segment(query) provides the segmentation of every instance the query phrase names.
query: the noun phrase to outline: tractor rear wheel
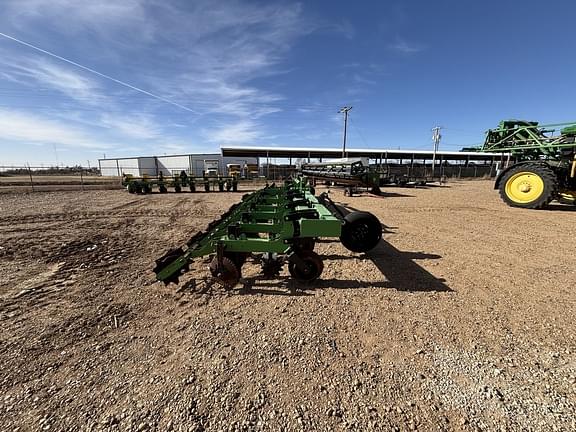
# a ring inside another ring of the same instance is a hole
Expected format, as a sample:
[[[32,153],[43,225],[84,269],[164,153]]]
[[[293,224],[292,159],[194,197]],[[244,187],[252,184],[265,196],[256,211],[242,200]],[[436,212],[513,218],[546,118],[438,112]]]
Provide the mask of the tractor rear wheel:
[[[374,248],[382,238],[382,227],[377,217],[368,212],[352,212],[345,216],[344,220],[345,222],[342,228],[340,239],[344,246],[351,251],[356,252],[366,252]]]
[[[525,164],[514,167],[503,176],[499,189],[501,198],[510,206],[534,209],[542,209],[557,195],[557,178],[553,170],[548,165],[533,163],[535,164]]]

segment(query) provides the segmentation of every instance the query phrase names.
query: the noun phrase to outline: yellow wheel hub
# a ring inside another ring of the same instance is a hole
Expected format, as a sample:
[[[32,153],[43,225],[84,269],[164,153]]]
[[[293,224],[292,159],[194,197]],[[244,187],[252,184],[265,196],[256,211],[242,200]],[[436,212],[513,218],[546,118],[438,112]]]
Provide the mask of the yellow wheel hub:
[[[505,186],[505,191],[508,198],[516,203],[525,204],[536,200],[544,193],[544,183],[541,177],[534,173],[530,172],[519,172],[509,178]]]

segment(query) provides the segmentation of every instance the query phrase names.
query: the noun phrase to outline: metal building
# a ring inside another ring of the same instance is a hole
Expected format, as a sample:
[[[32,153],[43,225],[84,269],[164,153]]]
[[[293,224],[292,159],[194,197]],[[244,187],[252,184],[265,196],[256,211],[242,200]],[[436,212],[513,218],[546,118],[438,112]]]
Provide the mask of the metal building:
[[[219,153],[208,153],[206,154],[193,154],[162,156],[134,157],[130,158],[117,158],[99,159],[99,167],[102,176],[121,176],[124,174],[130,174],[134,176],[141,176],[145,175],[156,176],[161,172],[165,175],[179,174],[182,170],[192,176],[202,176],[204,169],[205,161],[218,161],[218,172],[222,175],[228,175],[227,164],[237,164],[243,167],[248,164],[257,164],[259,159],[255,157],[231,156],[232,157],[223,156]]]

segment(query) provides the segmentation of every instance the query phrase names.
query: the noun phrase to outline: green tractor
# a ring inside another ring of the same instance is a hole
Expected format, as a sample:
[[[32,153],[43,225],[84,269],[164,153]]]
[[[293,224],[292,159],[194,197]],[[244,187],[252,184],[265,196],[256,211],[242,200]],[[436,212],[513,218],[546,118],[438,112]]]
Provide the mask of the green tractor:
[[[507,153],[517,161],[500,172],[496,179],[495,188],[499,190],[503,200],[510,206],[537,209],[543,208],[553,200],[568,204],[576,205],[576,124],[567,123],[548,125],[540,125],[536,122],[516,120],[500,121],[498,128],[489,130],[481,151]],[[559,128],[559,134],[555,132]]]

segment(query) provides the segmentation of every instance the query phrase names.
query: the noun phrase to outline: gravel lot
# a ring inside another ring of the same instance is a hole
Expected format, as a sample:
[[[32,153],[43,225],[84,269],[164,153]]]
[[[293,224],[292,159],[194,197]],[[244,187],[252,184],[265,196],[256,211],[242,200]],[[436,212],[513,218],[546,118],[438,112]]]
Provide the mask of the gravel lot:
[[[336,241],[322,240],[315,249],[326,259],[322,280],[305,289],[291,282],[285,270],[277,281],[257,279],[258,267],[247,263],[244,273],[254,288],[227,292],[205,280],[208,261],[195,262],[179,287],[154,283],[153,261],[170,247],[179,246],[240,198],[242,193],[174,194],[135,196],[119,191],[54,192],[0,195],[0,431],[72,430],[189,431],[216,430],[576,430],[576,272],[574,246],[576,211],[558,204],[543,212],[505,207],[488,181],[471,181],[424,189],[386,189],[386,197],[345,197],[340,190],[330,191],[333,199],[348,208],[374,212],[385,226],[383,241],[369,254],[352,254]]]

